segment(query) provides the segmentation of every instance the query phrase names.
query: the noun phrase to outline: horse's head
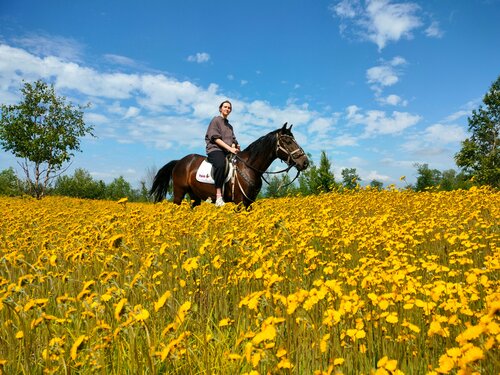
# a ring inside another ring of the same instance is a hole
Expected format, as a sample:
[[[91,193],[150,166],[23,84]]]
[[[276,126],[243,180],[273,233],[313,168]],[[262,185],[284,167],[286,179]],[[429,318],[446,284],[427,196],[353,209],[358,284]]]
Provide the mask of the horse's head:
[[[290,166],[295,166],[299,172],[300,171],[304,170],[309,166],[309,161],[307,156],[303,150],[298,144],[295,139],[291,131],[292,125],[287,129],[287,123],[285,123],[281,129],[277,133],[277,144],[276,149],[277,157],[283,161],[284,161]]]

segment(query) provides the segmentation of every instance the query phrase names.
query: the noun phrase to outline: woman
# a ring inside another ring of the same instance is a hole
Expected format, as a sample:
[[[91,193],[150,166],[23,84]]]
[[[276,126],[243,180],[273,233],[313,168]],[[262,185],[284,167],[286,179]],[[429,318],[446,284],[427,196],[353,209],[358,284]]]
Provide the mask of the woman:
[[[225,177],[225,165],[226,155],[230,153],[236,154],[240,149],[232,127],[227,118],[232,110],[232,103],[226,100],[220,104],[219,109],[220,115],[213,118],[208,127],[205,137],[206,144],[207,160],[213,165],[214,171],[214,177],[216,192],[216,206],[223,206],[225,203],[223,199],[222,190]]]

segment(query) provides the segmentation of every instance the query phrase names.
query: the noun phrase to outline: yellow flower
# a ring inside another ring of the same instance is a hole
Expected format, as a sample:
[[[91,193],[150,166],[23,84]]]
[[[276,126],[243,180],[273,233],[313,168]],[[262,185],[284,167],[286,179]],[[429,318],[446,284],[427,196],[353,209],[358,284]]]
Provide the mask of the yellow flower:
[[[70,355],[71,359],[76,360],[77,356],[77,351],[85,339],[86,341],[86,336],[84,335],[82,335],[78,337],[73,344],[70,350]]]
[[[334,365],[336,366],[341,365],[345,362],[344,358],[335,358],[333,362]]]
[[[199,257],[191,257],[193,258],[189,258],[183,263],[182,268],[188,272],[188,273],[198,268],[199,267],[198,262]]]
[[[120,316],[123,308],[127,300],[126,298],[122,298],[117,304],[115,308],[114,315],[116,320],[120,321]]]
[[[377,363],[377,367],[379,368],[383,368],[391,372],[393,372],[396,370],[397,366],[397,360],[391,360],[386,356],[382,357]]]
[[[262,331],[256,334],[252,340],[252,345],[257,345],[263,341],[268,340],[273,340],[276,336],[276,328],[271,324],[264,327],[263,327]]]
[[[149,318],[150,314],[149,313],[146,309],[140,308],[140,309],[139,313],[134,316],[134,319],[137,321],[144,321]]]
[[[290,369],[292,368],[292,364],[291,363],[288,359],[284,358],[278,363],[277,367],[281,369],[282,368]]]
[[[439,358],[439,367],[435,370],[439,373],[444,374],[448,374],[455,366],[455,362],[452,358],[445,354]]]
[[[158,300],[158,301],[154,303],[154,309],[156,313],[160,308],[162,308],[163,307],[168,298],[170,298],[171,294],[171,292],[167,290]]]
[[[481,348],[474,346],[473,347],[467,350],[463,355],[461,362],[463,364],[477,361],[484,358],[484,354]]]
[[[389,323],[394,324],[398,322],[398,318],[397,314],[393,312],[386,317],[386,321]]]
[[[233,322],[228,318],[227,318],[220,320],[218,326],[220,327],[224,327],[229,325]]]

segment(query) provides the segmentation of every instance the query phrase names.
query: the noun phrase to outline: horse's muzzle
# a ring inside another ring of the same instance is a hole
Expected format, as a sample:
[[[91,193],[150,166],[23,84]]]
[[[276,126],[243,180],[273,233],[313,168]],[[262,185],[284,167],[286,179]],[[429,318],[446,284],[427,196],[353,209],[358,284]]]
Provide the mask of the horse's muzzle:
[[[303,156],[294,160],[296,169],[299,171],[302,171],[306,169],[309,165],[309,161],[306,155]]]

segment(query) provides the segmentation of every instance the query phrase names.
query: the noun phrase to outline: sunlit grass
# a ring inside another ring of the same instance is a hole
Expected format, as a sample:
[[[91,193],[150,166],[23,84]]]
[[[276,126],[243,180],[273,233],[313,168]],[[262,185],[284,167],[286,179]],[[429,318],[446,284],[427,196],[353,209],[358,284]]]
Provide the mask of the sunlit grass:
[[[331,194],[257,201],[250,211],[236,210],[231,204],[218,209],[208,203],[192,209],[186,205],[93,201],[50,197],[40,200],[0,197],[0,369],[7,373],[167,373],[248,374],[291,373],[295,374],[500,373],[500,279],[500,194],[486,188],[467,191],[432,193],[363,190],[349,194]]]

